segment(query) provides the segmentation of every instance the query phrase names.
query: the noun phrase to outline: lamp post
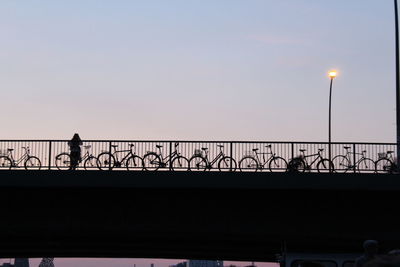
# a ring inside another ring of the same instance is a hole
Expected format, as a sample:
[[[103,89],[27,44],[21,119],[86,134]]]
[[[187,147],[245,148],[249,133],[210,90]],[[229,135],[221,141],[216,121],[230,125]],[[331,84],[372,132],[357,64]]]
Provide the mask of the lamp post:
[[[397,151],[397,166],[399,169],[400,163],[400,75],[399,42],[399,36],[398,5],[398,1],[394,0],[395,22],[395,47],[396,69],[396,129]]]
[[[331,105],[332,89],[334,77],[335,79],[337,75],[337,72],[333,70],[329,72],[330,81],[330,85],[329,102],[329,119],[328,140],[329,145],[328,149],[329,157],[329,171],[332,172],[331,166],[330,162],[332,162],[331,145]]]

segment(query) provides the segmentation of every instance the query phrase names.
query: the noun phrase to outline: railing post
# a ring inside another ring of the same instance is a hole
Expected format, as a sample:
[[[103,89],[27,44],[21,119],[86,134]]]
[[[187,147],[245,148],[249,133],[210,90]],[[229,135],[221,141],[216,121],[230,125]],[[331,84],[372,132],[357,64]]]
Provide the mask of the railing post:
[[[51,167],[51,158],[52,152],[51,154],[52,150],[52,141],[49,141],[49,146],[48,150],[49,148],[48,157],[48,168],[50,171]]]
[[[354,173],[356,173],[356,145],[357,144],[353,143],[353,165]]]
[[[111,164],[111,157],[112,149],[111,151],[112,147],[112,141],[109,141],[109,171],[113,170],[112,169]]]
[[[172,141],[170,141],[169,144],[169,161],[168,159],[169,163],[169,171],[172,171],[172,163],[171,165],[172,161],[172,156],[171,158],[172,152]]]
[[[329,153],[328,158],[329,156],[329,164],[328,162],[329,166],[329,173],[332,173],[333,171],[331,164],[332,160],[332,142],[330,141],[328,145],[329,145],[328,149]]]
[[[294,159],[294,144],[295,143],[291,142],[291,159]]]
[[[231,157],[230,162],[230,171],[232,171],[232,167],[233,155],[233,143],[231,140],[230,145],[230,159]]]

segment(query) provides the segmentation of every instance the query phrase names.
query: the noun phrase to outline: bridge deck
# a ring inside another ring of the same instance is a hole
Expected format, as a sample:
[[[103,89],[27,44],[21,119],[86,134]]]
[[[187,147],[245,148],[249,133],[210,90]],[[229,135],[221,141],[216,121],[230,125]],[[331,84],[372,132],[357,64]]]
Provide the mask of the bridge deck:
[[[235,260],[273,260],[283,246],[292,251],[358,252],[362,239],[373,238],[380,239],[384,248],[396,248],[400,241],[400,218],[398,214],[400,183],[399,175],[349,174],[342,175],[318,174],[178,172],[157,172],[43,171],[0,171],[0,207],[4,216],[0,223],[0,249],[3,257],[26,256],[32,257],[48,255],[63,257],[142,257],[230,259]]]

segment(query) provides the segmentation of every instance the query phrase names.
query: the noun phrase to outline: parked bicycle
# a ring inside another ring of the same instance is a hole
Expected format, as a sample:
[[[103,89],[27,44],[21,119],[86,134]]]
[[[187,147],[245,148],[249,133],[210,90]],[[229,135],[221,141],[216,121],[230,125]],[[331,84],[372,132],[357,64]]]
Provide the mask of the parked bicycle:
[[[170,169],[173,171],[187,171],[189,168],[189,160],[178,152],[178,148],[179,144],[177,141],[174,146],[176,151],[171,152],[171,154],[164,157],[162,151],[163,145],[155,145],[159,152],[148,151],[143,157],[143,165],[145,170],[150,171],[156,171],[160,168],[165,168],[170,162]]]
[[[194,154],[189,161],[190,170],[197,171],[204,171],[213,169],[214,165],[218,162],[217,166],[218,166],[219,171],[235,171],[237,167],[236,161],[231,157],[226,155],[223,150],[225,146],[221,145],[216,145],[220,150],[219,154],[211,161],[209,160],[208,155],[208,147],[202,147],[200,151],[200,149],[196,149]]]
[[[303,172],[307,171],[311,171],[315,164],[318,172],[330,172],[334,170],[334,164],[328,159],[322,157],[322,153],[325,149],[318,149],[318,152],[314,154],[306,155],[305,154],[306,149],[299,149],[301,155],[290,160],[288,164],[288,170],[290,171]],[[314,157],[311,162],[310,164],[307,159],[313,158],[311,157]]]
[[[340,172],[345,173],[349,171],[353,171],[357,170],[359,172],[374,172],[375,170],[375,162],[371,159],[366,157],[366,150],[364,150],[360,153],[350,151],[351,147],[349,146],[344,146],[343,148],[345,149],[346,153],[345,155],[339,155],[335,156],[332,160],[335,167],[335,172],[340,173]],[[353,164],[352,159],[354,155],[358,155],[358,159]]]
[[[244,172],[245,171],[249,171],[253,172],[265,170],[267,163],[269,171],[287,171],[287,163],[285,159],[276,155],[272,150],[272,145],[268,145],[264,147],[270,150],[266,152],[258,152],[259,148],[255,148],[248,152],[239,162],[239,167],[240,171]],[[266,155],[271,155],[271,156],[266,159]],[[262,161],[259,156],[259,155],[262,155]]]
[[[41,166],[41,162],[39,158],[35,156],[30,155],[30,148],[28,147],[21,147],[24,151],[23,155],[19,158],[18,159],[14,159],[12,152],[14,149],[10,148],[8,148],[6,154],[1,156],[0,157],[0,168],[3,168],[10,169],[14,167],[19,167],[19,164],[23,163],[26,170],[30,169],[35,170],[40,170]]]
[[[91,147],[91,145],[86,145],[85,147],[84,145],[85,152],[83,156],[79,159],[79,163],[84,162],[83,166],[85,170],[92,169],[97,167],[97,158],[89,152]],[[55,157],[55,163],[58,170],[68,170],[72,169],[71,162],[71,158],[70,153],[66,152],[62,152]]]
[[[378,153],[378,155],[379,159],[375,162],[375,171],[378,173],[395,173],[399,172],[398,165],[397,167],[396,161],[393,156],[394,151],[388,151],[385,153]]]
[[[111,145],[112,149],[114,149],[114,153],[107,152],[103,152],[98,155],[97,160],[97,167],[101,170],[111,170],[114,168],[121,168],[125,167],[129,170],[143,170],[143,161],[141,157],[137,155],[134,149],[135,145],[133,144],[129,144],[129,149],[117,150],[118,145]],[[121,156],[124,152],[126,154]]]

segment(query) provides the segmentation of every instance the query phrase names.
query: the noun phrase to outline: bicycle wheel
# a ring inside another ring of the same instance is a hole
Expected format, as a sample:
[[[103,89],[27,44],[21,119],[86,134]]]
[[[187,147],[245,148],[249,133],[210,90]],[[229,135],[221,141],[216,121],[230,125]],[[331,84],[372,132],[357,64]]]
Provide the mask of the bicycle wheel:
[[[372,160],[368,158],[364,158],[359,162],[357,166],[358,172],[373,173],[375,172],[375,162]]]
[[[25,160],[24,165],[25,169],[28,170],[40,170],[41,166],[41,162],[39,158],[35,156],[30,156]]]
[[[171,170],[174,171],[188,171],[189,169],[189,160],[186,158],[182,156],[178,156],[174,158],[171,163]]]
[[[285,159],[281,157],[274,157],[270,160],[269,164],[269,168],[270,172],[286,172],[287,170],[287,163]]]
[[[143,159],[140,157],[136,155],[133,155],[127,159],[125,165],[126,163],[127,170],[143,170]]]
[[[375,172],[380,173],[392,173],[393,169],[393,162],[386,158],[382,158],[377,161],[376,160],[375,167]]]
[[[332,162],[335,168],[335,172],[340,173],[345,173],[351,169],[350,163],[348,158],[342,155],[336,155],[332,160]]]
[[[11,169],[12,165],[12,162],[10,158],[6,156],[0,156],[0,169]]]
[[[62,154],[58,154],[55,158],[55,163],[58,170],[69,170],[71,167],[71,159],[69,154],[67,153],[60,153]]]
[[[192,171],[206,171],[208,168],[206,160],[201,156],[193,156],[189,161],[189,170]]]
[[[96,164],[99,170],[112,170],[115,166],[115,158],[111,153],[107,152],[103,152],[98,155],[97,158]]]
[[[237,163],[236,162],[232,157],[226,156],[222,158],[221,158],[218,163],[218,167],[219,171],[229,171],[233,172],[236,171],[237,167]]]
[[[239,168],[241,172],[256,172],[260,169],[259,168],[257,161],[254,157],[250,156],[244,156],[239,162]]]
[[[288,164],[288,171],[291,172],[298,172],[302,173],[305,172],[306,166],[306,164],[302,158],[295,158],[291,160],[290,160]]]
[[[89,156],[84,162],[84,168],[85,170],[89,170],[93,169],[92,170],[98,167],[97,164],[97,158],[93,156]]]
[[[317,167],[317,171],[320,173],[327,173],[334,172],[334,164],[328,159],[322,159],[318,162]]]
[[[143,157],[143,166],[146,171],[157,171],[161,166],[161,160],[159,156],[155,153],[154,152],[150,152]]]

